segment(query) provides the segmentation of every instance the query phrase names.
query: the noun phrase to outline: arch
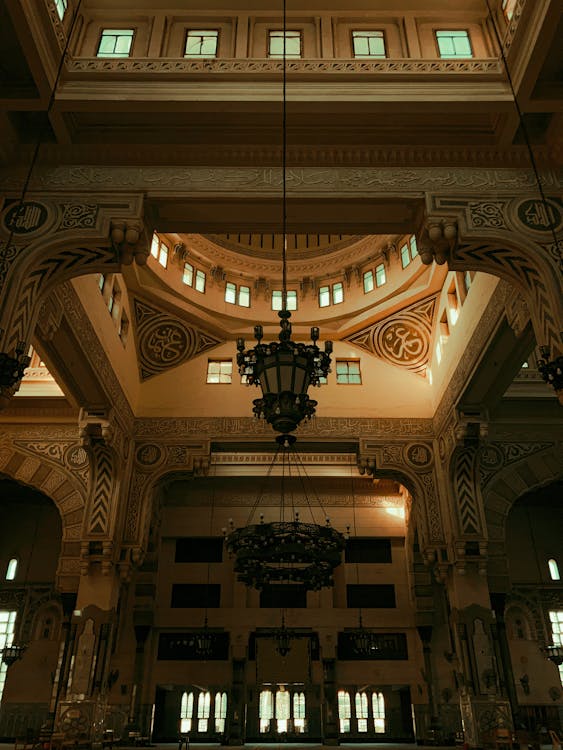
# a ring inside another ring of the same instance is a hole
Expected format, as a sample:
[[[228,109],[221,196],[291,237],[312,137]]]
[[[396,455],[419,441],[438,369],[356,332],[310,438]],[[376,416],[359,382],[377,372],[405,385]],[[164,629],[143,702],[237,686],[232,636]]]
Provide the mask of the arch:
[[[28,455],[9,445],[0,445],[0,477],[4,476],[14,480],[21,484],[32,487],[47,496],[53,503],[59,512],[62,523],[62,537],[63,541],[77,540],[81,538],[85,501],[82,488],[77,483],[70,472],[52,465],[45,459],[35,456]]]
[[[547,447],[533,454],[525,455],[514,461],[507,461],[503,467],[496,472],[483,491],[485,517],[490,540],[496,543],[504,543],[506,522],[511,509],[518,498],[531,491],[563,478],[563,446],[559,443]],[[520,447],[515,445],[515,451]]]

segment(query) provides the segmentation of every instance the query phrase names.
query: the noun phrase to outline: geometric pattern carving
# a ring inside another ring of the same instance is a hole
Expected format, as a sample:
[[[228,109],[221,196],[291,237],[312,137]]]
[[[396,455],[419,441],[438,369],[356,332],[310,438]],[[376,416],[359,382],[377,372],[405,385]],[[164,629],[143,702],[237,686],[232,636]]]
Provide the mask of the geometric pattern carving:
[[[506,201],[486,201],[488,202],[470,203],[469,207],[472,226],[482,228],[497,228],[506,229],[506,224],[504,212]]]
[[[431,338],[437,294],[422,301],[416,303],[346,338],[347,341],[384,360],[391,364],[405,368],[425,377],[431,349]]]
[[[477,454],[475,448],[465,448],[457,451],[454,458],[453,471],[453,482],[460,523],[460,529],[463,534],[478,534],[482,531],[480,519],[479,501],[475,470]]]
[[[88,457],[85,450],[75,441],[64,441],[14,440],[13,444],[25,451],[33,453],[72,471],[73,476],[79,480],[85,487],[88,483],[89,467]]]
[[[92,448],[94,471],[94,480],[91,495],[91,503],[88,524],[88,534],[103,534],[108,531],[109,513],[111,502],[114,476],[112,456],[112,452],[106,447],[95,443]]]
[[[479,470],[481,485],[484,486],[502,469],[506,466],[518,461],[523,458],[543,451],[551,447],[554,443],[542,442],[518,443],[496,443],[492,442],[484,445],[480,450],[479,455]]]
[[[137,338],[139,353],[139,366],[141,379],[144,380],[195,357],[203,352],[221,344],[223,341],[200,329],[186,324],[185,322],[138,299],[134,299],[134,308]]]
[[[6,352],[14,349],[18,341],[28,341],[30,333],[29,328],[40,299],[47,289],[66,279],[99,271],[116,269],[116,258],[113,250],[105,247],[78,247],[55,253],[28,269],[23,286],[16,290],[17,299],[12,300],[15,310],[5,347]]]

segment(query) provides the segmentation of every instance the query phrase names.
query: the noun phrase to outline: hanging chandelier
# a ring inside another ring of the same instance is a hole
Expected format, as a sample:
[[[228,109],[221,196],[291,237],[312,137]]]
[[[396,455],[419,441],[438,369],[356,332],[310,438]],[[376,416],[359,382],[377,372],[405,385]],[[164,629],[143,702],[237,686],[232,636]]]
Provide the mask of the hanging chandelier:
[[[259,524],[249,524],[240,528],[235,528],[232,519],[223,531],[227,550],[235,559],[234,569],[238,580],[249,586],[260,590],[271,584],[282,583],[300,585],[306,590],[319,590],[333,585],[333,571],[340,564],[345,544],[345,537],[331,526],[328,516],[324,525],[303,522],[294,508],[287,509],[288,519],[285,518],[284,474],[286,462],[289,468],[290,451],[296,439],[290,435],[281,435],[276,438],[279,447],[270,466],[269,475],[281,451],[282,456],[281,509],[280,521],[266,522],[261,514]],[[259,497],[251,514],[251,518],[259,502]]]
[[[263,418],[279,433],[290,433],[305,419],[310,419],[315,413],[317,402],[308,397],[308,386],[320,386],[330,371],[332,342],[326,340],[323,352],[316,344],[319,337],[319,327],[312,327],[310,332],[312,344],[305,344],[292,341],[291,313],[287,306],[287,183],[286,176],[287,154],[287,69],[286,58],[287,24],[286,0],[283,2],[283,50],[282,145],[282,308],[278,313],[280,320],[280,330],[277,341],[262,344],[263,328],[261,324],[254,327],[254,335],[258,345],[246,351],[244,337],[237,338],[237,362],[240,374],[245,377],[247,384],[262,387],[262,397],[253,401],[253,413],[258,418]]]

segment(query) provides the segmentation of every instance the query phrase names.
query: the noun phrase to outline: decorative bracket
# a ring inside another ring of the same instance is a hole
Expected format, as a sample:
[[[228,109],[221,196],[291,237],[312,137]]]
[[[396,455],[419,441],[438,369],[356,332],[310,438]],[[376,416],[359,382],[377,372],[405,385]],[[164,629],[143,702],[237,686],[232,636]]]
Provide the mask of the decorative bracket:
[[[122,220],[115,220],[111,222],[111,239],[123,265],[130,265],[134,260],[139,265],[145,265],[150,253],[150,243],[144,226],[140,221]]]
[[[417,245],[422,262],[426,265],[430,265],[434,260],[439,265],[444,264],[451,255],[457,245],[458,229],[456,219],[431,216],[427,218],[417,236]]]

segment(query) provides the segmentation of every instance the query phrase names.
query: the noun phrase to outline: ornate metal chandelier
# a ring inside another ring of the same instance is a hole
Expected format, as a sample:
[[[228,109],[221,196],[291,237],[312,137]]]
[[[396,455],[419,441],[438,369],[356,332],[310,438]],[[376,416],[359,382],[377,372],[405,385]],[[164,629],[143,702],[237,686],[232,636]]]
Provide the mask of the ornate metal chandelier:
[[[253,412],[257,418],[264,418],[277,432],[291,433],[303,419],[309,419],[314,415],[317,402],[307,396],[309,386],[319,386],[330,371],[332,342],[326,341],[322,352],[316,344],[319,337],[319,327],[311,327],[312,344],[295,343],[291,338],[292,329],[290,321],[291,313],[287,307],[287,188],[286,179],[287,145],[286,94],[287,86],[286,43],[287,17],[285,0],[283,6],[283,39],[282,178],[282,308],[278,313],[280,320],[279,341],[262,344],[263,326],[258,324],[254,328],[254,335],[258,343],[254,348],[246,350],[243,337],[237,339],[237,362],[240,374],[244,376],[248,385],[260,385],[263,397],[253,401]]]
[[[345,544],[345,536],[332,528],[328,517],[324,525],[301,522],[299,513],[292,509],[290,518],[285,520],[284,483],[282,473],[281,494],[281,520],[265,523],[261,514],[259,524],[252,524],[236,529],[231,519],[229,529],[224,529],[227,551],[236,558],[234,567],[238,580],[259,590],[271,584],[284,583],[300,585],[307,590],[316,590],[333,585],[333,571],[340,564]],[[276,438],[279,446],[270,467],[270,472],[282,449],[282,468],[295,440],[295,436],[281,435]]]

